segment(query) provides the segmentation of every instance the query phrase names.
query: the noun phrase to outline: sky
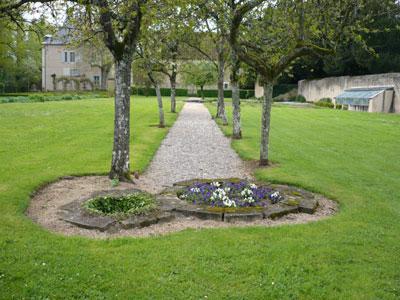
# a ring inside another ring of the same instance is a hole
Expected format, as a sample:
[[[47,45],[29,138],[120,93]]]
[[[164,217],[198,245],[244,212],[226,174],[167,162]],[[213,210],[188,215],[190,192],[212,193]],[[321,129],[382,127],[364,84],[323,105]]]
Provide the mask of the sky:
[[[26,20],[31,21],[38,19],[43,16],[46,18],[46,21],[55,25],[61,25],[64,23],[66,15],[65,14],[65,8],[66,4],[59,3],[57,4],[52,8],[45,4],[35,3],[31,5],[31,9],[23,15]],[[56,15],[54,15],[54,12],[56,12]]]

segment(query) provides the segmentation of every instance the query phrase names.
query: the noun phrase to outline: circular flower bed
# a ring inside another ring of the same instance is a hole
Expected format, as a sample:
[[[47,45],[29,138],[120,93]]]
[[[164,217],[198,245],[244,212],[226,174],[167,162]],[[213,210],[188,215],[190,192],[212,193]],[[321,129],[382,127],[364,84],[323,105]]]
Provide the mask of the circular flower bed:
[[[205,205],[213,207],[228,207],[232,208],[241,207],[264,207],[271,203],[274,204],[282,200],[283,196],[278,192],[268,187],[258,186],[256,184],[245,181],[234,182],[226,181],[214,181],[212,182],[203,182],[195,183],[186,187],[178,193],[178,197],[191,203],[201,205]]]
[[[135,192],[137,193],[128,194],[121,196],[100,196],[89,200],[83,203],[84,208],[85,208],[90,212],[110,216],[119,216],[134,215],[143,214],[151,211],[156,209],[156,205],[154,197],[152,195],[142,192]]]

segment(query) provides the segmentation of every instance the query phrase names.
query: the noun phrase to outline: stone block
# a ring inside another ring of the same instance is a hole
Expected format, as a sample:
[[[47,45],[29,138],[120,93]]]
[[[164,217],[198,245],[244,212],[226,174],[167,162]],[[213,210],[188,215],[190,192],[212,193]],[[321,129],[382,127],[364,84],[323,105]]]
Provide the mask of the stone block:
[[[302,212],[310,214],[313,214],[317,208],[318,206],[318,201],[315,199],[302,199],[299,204],[299,211]]]
[[[224,221],[227,222],[235,222],[239,221],[250,222],[263,219],[263,213],[259,212],[253,212],[251,213],[225,213],[224,216]]]
[[[280,217],[290,213],[295,213],[299,210],[297,206],[278,205],[274,205],[269,207],[263,212],[264,218],[272,218],[272,219]]]

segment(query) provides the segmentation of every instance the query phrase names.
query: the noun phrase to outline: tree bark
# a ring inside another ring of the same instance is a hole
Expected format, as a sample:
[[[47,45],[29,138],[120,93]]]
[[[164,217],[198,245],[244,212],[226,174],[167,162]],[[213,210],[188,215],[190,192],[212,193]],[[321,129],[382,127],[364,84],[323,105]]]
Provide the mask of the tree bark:
[[[165,123],[163,107],[162,97],[159,83],[157,81],[154,77],[153,75],[153,71],[149,68],[148,69],[148,77],[152,83],[156,91],[157,100],[158,104],[159,118],[159,126],[160,128],[164,128],[165,127]]]
[[[177,76],[176,67],[174,64],[173,68],[172,73],[170,77],[171,93],[171,112],[174,113],[176,112],[176,78]]]
[[[114,129],[114,141],[113,145],[111,169],[109,176],[112,179],[118,179],[121,181],[130,181],[130,162],[129,158],[130,146],[130,95],[131,73],[131,65],[132,61],[130,56],[124,56],[119,60],[115,60],[115,106]]]
[[[172,63],[172,67],[170,79],[171,87],[171,112],[174,113],[176,112],[176,83],[178,68],[177,62],[178,52],[179,42],[175,39],[173,42],[169,44],[169,48],[171,52]]]
[[[218,94],[217,111],[216,118],[221,118],[224,126],[228,124],[225,110],[224,95],[224,79],[225,59],[222,44],[217,47],[218,49]]]
[[[266,81],[263,86],[264,90],[262,109],[261,133],[260,156],[260,165],[263,166],[268,165],[269,153],[269,135],[270,129],[271,111],[273,91],[273,83],[269,81]]]
[[[233,130],[232,139],[242,139],[241,125],[240,102],[239,84],[238,80],[239,62],[238,57],[236,51],[232,50],[231,56],[232,62],[231,84],[232,94],[232,101],[233,111],[232,120]]]
[[[201,88],[201,97],[203,101],[205,99],[204,94],[204,86],[199,87]]]
[[[158,83],[155,83],[155,87],[157,98],[159,114],[159,126],[160,128],[164,128],[165,127],[165,123],[163,107],[162,97],[160,87]]]
[[[108,78],[110,71],[110,67],[106,66],[102,66],[104,67],[101,67],[101,78],[100,89],[103,90],[107,90],[108,82]]]

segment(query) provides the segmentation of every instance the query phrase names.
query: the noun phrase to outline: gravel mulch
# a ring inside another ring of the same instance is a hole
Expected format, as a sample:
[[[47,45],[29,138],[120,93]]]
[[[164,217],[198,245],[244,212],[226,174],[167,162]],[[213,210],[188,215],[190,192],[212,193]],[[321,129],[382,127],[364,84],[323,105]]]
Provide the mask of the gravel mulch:
[[[28,209],[27,214],[35,221],[51,231],[69,236],[74,235],[79,235],[94,238],[113,238],[126,236],[139,237],[155,236],[162,235],[190,228],[194,229],[241,226],[239,227],[252,226],[276,226],[292,224],[301,224],[309,222],[316,221],[329,217],[337,211],[337,204],[333,201],[323,199],[314,214],[299,213],[287,215],[275,220],[267,219],[258,220],[250,223],[242,222],[229,223],[209,220],[201,220],[191,217],[185,217],[177,218],[169,223],[155,224],[148,227],[127,230],[123,229],[112,232],[103,232],[81,228],[60,220],[57,214],[61,206],[82,198],[89,197],[94,191],[120,190],[136,188],[136,186],[128,183],[122,183],[116,187],[112,187],[109,179],[105,176],[86,176],[60,180],[47,186],[42,189],[34,196]]]

